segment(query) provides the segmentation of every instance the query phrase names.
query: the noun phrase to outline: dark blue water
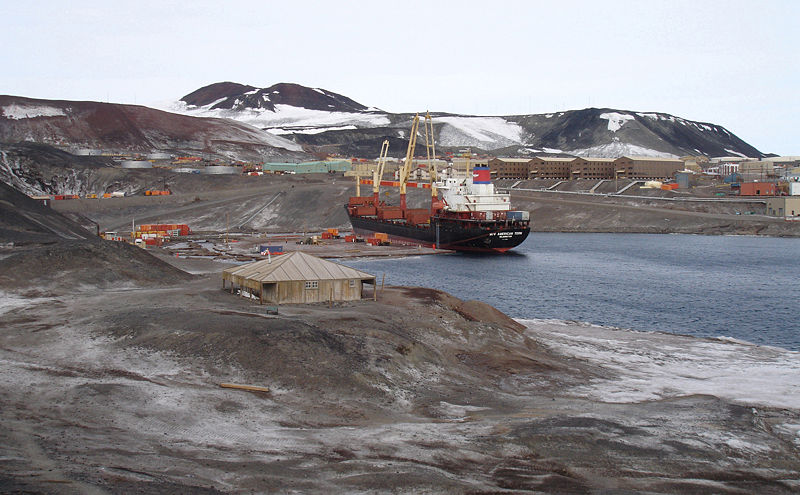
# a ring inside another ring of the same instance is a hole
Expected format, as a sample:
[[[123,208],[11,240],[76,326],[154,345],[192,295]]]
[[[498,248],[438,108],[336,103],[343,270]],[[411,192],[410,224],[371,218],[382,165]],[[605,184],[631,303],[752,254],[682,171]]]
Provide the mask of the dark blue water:
[[[800,239],[679,235],[619,234],[556,234],[534,233],[514,251],[498,256],[452,254],[393,259],[346,260],[344,264],[377,275],[379,282],[386,273],[386,284],[429,287],[444,290],[462,299],[476,299],[489,303],[514,318],[572,320],[640,330],[653,330],[708,337],[725,336],[760,344],[800,351]]]

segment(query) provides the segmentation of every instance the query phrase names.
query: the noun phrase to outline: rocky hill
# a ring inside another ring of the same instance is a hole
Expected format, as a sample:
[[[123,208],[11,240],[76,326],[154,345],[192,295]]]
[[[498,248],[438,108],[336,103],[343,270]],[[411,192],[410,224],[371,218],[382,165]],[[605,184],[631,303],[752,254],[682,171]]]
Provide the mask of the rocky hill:
[[[615,157],[626,155],[643,155],[673,157],[689,155],[763,157],[762,153],[720,125],[693,121],[664,113],[594,108],[544,114],[501,116],[472,116],[433,112],[435,137],[438,148],[444,151],[467,147],[497,155],[569,154],[580,156]],[[193,92],[167,107],[171,111],[197,116],[233,119],[291,139],[313,150],[362,157],[375,157],[384,139],[390,139],[390,155],[404,156],[412,114],[394,114],[371,108],[340,95],[319,88],[308,88],[294,84],[278,84],[262,90],[248,85],[226,82],[212,84]]]
[[[146,251],[126,243],[103,240],[79,224],[0,181],[0,288],[11,289],[38,286],[53,290],[66,286],[72,287],[83,284],[104,287],[122,283],[128,285],[152,285],[190,279],[190,275],[152,256]]]
[[[218,119],[189,117],[141,106],[79,101],[44,100],[0,95],[0,142],[14,143],[23,141],[53,145],[66,149],[90,148],[109,151],[142,152],[161,151],[176,154],[198,154],[211,159],[220,158],[228,160],[268,160],[309,159],[298,144],[240,122]]]

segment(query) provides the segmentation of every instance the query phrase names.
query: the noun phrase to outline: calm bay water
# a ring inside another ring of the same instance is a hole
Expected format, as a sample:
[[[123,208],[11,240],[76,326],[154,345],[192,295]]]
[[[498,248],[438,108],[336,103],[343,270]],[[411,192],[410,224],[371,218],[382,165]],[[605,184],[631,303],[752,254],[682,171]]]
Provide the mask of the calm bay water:
[[[609,326],[711,337],[723,336],[800,351],[800,239],[679,235],[621,234],[564,234],[532,233],[523,245],[504,255],[496,256],[456,254],[424,256],[396,259],[373,259],[345,260],[343,264],[377,275],[379,282],[385,272],[387,285],[423,286],[444,290],[464,300],[475,299],[489,303],[514,318],[573,320]]]

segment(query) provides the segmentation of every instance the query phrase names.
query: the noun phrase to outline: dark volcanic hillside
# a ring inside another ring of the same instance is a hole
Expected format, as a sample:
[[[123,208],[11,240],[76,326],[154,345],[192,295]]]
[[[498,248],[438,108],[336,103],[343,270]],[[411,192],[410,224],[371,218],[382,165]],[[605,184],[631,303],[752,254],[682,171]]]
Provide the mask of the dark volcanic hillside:
[[[336,112],[353,112],[366,111],[367,107],[339,94],[321,89],[315,89],[292,83],[279,83],[267,88],[260,89],[247,85],[229,82],[222,82],[203,87],[185,96],[180,100],[189,105],[199,107],[208,105],[210,109],[242,110],[249,109],[266,109],[275,112],[275,105],[280,104],[309,109]]]
[[[120,284],[149,285],[191,279],[190,275],[154,257],[142,249],[126,243],[102,240],[95,234],[57,212],[26,196],[4,182],[0,182],[0,289],[12,289],[39,284],[51,291],[82,284],[95,285],[103,287]]]
[[[25,195],[0,180],[0,240],[6,244],[45,243],[52,243],[63,240],[78,240],[93,243],[101,242],[99,238],[86,230],[80,225]]]
[[[589,108],[552,114],[516,116],[508,119],[517,123],[530,133],[529,147],[537,149],[550,148],[584,156],[601,156],[646,155],[650,151],[678,156],[689,155],[724,156],[739,154],[756,158],[764,156],[761,152],[720,126],[714,124],[697,122],[661,113],[648,113],[605,109]]]
[[[616,157],[627,155],[676,156],[695,155],[718,156],[738,155],[759,158],[762,153],[721,126],[689,120],[663,113],[648,113],[609,109],[590,108],[547,114],[482,117],[438,112],[434,114],[436,146],[443,151],[454,151],[466,147],[496,155],[527,155],[547,153],[563,153],[581,156]],[[231,118],[288,137],[312,151],[370,158],[378,154],[382,140],[399,141],[390,145],[390,156],[401,156],[405,153],[412,114],[392,114],[368,108],[336,93],[284,83],[261,89],[248,85],[226,82],[209,85],[185,96],[172,110],[198,116]]]
[[[305,159],[309,157],[294,143],[241,123],[229,120],[190,117],[139,106],[92,102],[44,100],[0,95],[0,142],[11,143],[23,141],[48,144],[62,147],[141,152],[164,151],[173,153],[202,154],[209,157],[248,160],[285,159]]]

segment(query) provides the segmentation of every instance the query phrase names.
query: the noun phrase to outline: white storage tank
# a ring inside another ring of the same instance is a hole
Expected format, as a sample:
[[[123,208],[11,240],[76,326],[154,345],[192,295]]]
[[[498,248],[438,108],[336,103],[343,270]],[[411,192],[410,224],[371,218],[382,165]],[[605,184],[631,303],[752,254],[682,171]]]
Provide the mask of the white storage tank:
[[[120,167],[127,169],[144,169],[153,168],[153,164],[149,161],[145,160],[125,160],[120,163]]]
[[[218,175],[219,174],[241,174],[241,167],[225,166],[208,166],[201,169],[200,170],[202,174]]]

